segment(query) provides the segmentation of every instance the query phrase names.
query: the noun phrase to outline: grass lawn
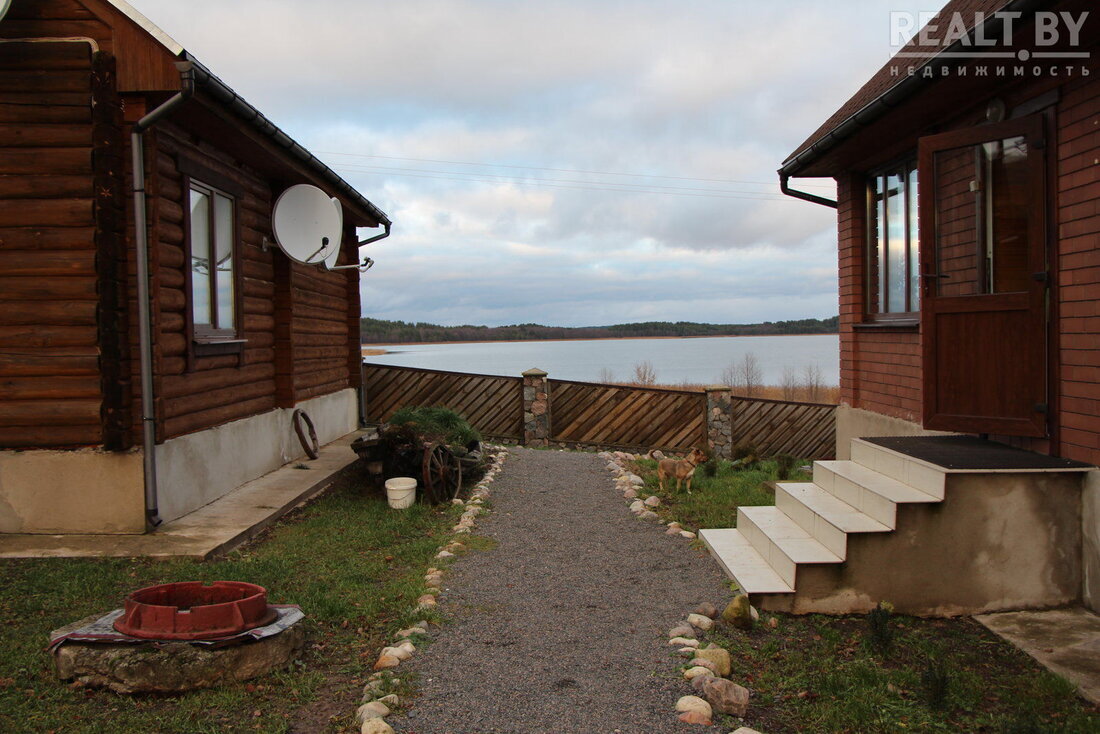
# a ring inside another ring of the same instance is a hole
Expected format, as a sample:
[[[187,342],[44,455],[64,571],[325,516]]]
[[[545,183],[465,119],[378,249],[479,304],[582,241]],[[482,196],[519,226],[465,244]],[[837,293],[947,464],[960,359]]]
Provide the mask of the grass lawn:
[[[774,460],[764,460],[747,469],[737,469],[726,461],[718,461],[715,476],[708,476],[705,463],[697,468],[692,483],[692,494],[688,495],[685,490],[675,492],[675,480],[666,480],[664,492],[659,490],[656,471],[657,461],[642,458],[635,462],[639,475],[645,482],[644,491],[661,497],[663,503],[655,511],[666,520],[678,520],[686,529],[735,527],[737,506],[774,505],[774,491],[763,483],[777,478],[777,466]],[[788,481],[810,482],[810,474],[797,471],[797,467],[809,463],[797,461]]]
[[[459,509],[418,504],[400,513],[389,509],[381,492],[363,490],[364,478],[354,464],[324,496],[288,517],[247,546],[222,560],[209,562],[114,559],[0,560],[0,732],[324,732],[355,731],[353,714],[380,647],[394,631],[431,615],[411,611],[423,589],[423,575],[456,519]],[[73,689],[55,678],[45,645],[50,631],[89,615],[121,607],[124,595],[137,588],[176,580],[245,580],[267,587],[270,603],[295,603],[304,609],[309,638],[305,655],[292,669],[236,685],[172,696],[126,696],[100,690]]]
[[[1071,683],[1046,671],[1033,660],[969,618],[942,620],[889,615],[878,636],[872,633],[868,616],[798,616],[763,612],[762,623],[749,633],[719,625],[705,637],[730,651],[734,666],[729,678],[750,689],[752,697],[745,724],[768,734],[792,732],[985,732],[1000,734],[1039,734],[1049,732],[1100,733],[1100,709],[1078,698]],[[714,478],[697,469],[692,495],[657,492],[656,461],[641,460],[635,463],[648,491],[662,496],[659,514],[690,529],[735,527],[737,506],[770,504],[775,500],[764,482],[777,479],[775,461],[766,461],[741,472],[722,461]],[[735,719],[719,716],[722,724],[732,730],[739,725]],[[790,481],[808,481],[810,476],[794,472]]]

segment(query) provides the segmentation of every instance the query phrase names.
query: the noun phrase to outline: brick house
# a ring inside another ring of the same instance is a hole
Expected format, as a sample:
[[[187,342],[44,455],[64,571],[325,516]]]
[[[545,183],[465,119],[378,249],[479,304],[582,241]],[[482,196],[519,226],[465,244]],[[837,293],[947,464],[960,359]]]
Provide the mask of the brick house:
[[[756,543],[787,569],[779,581],[760,572],[757,588],[778,608],[835,611],[867,608],[881,598],[898,599],[912,612],[930,614],[1055,605],[1079,600],[1100,609],[1100,478],[1087,468],[1100,461],[1100,20],[1089,0],[954,0],[785,160],[778,173],[785,193],[838,209],[841,389],[836,462],[818,462],[813,484],[776,497],[787,517],[821,523],[838,532],[827,551],[779,553],[781,543]],[[837,201],[800,192],[792,177],[827,177],[837,181]],[[927,582],[958,587],[934,598],[905,590]],[[758,529],[770,526],[787,528],[783,518],[759,518]],[[756,531],[729,536],[736,545]],[[974,437],[933,437],[936,432]]]

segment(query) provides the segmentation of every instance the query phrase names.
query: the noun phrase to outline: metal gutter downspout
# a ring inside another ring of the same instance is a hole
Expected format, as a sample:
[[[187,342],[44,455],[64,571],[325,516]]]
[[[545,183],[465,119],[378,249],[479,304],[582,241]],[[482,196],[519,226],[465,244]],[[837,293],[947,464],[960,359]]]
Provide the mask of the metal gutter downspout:
[[[834,200],[801,191],[791,189],[788,184],[790,176],[780,170],[780,184],[781,192],[787,196],[830,207],[835,209],[838,208],[838,202]]]
[[[359,428],[366,428],[367,405],[364,375],[363,360],[362,355],[360,355],[359,363],[360,365],[360,384],[358,388],[359,418]],[[390,236],[392,223],[387,220],[383,223],[384,228],[384,232],[357,243],[357,247],[362,247],[368,244],[382,240]],[[362,344],[361,319],[358,324],[360,324],[358,342],[361,350]]]
[[[192,97],[195,90],[193,66],[189,60],[175,63],[181,75],[181,91],[148,113],[133,125],[131,134],[138,317],[140,364],[145,513],[147,530],[155,529],[162,521],[159,516],[156,465],[156,447],[152,357],[151,306],[149,299],[148,231],[146,208],[143,139],[143,133],[172,110]]]

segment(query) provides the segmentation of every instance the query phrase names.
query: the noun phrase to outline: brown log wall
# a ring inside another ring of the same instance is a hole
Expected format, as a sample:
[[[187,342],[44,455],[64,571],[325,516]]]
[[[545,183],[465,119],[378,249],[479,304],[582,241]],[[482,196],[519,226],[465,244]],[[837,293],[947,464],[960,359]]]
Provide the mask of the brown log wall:
[[[147,136],[148,187],[152,221],[150,265],[153,276],[152,299],[155,304],[154,331],[158,335],[155,352],[158,440],[167,439],[276,408],[275,368],[271,348],[275,341],[274,308],[274,257],[284,257],[272,247],[263,250],[264,237],[270,238],[271,187],[264,178],[222,150],[169,121],[162,121]],[[185,209],[189,197],[179,162],[181,158],[199,162],[218,176],[229,179],[245,193],[237,198],[238,239],[238,336],[246,340],[239,354],[204,356],[195,352],[192,342],[188,297],[190,252],[185,234]]]
[[[108,161],[93,156],[93,126],[100,135],[106,104],[93,122],[93,62],[90,46],[84,43],[0,43],[0,448],[96,445],[104,442],[98,321],[99,290],[110,269],[96,259],[96,244],[117,221],[102,216],[106,201],[97,194],[95,183],[109,180]],[[106,29],[95,25],[88,14],[74,2],[15,3],[0,27],[0,37],[42,36],[48,20],[78,20],[90,24],[86,35],[103,35]],[[109,70],[101,65],[98,87]]]
[[[349,320],[349,313],[359,314],[358,275],[356,270],[326,271],[293,262],[291,269],[291,290],[292,306],[291,339],[293,344],[294,398],[296,402],[358,385],[358,372],[350,369],[349,352],[358,359],[358,321]],[[353,231],[345,233],[345,242],[355,237]]]

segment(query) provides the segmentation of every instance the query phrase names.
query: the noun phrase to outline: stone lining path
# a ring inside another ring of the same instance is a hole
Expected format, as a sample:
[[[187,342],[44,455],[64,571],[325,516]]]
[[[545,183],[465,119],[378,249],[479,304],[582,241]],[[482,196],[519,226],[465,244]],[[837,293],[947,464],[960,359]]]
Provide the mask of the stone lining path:
[[[680,536],[666,535],[657,523],[638,520],[615,489],[602,459],[592,454],[512,448],[506,464],[492,486],[492,511],[478,518],[476,533],[494,539],[494,549],[472,552],[456,560],[445,575],[438,607],[448,620],[402,669],[419,672],[419,693],[406,714],[387,719],[396,730],[408,734],[491,734],[703,732],[718,729],[680,723],[674,706],[689,689],[681,674],[682,661],[667,644],[667,630],[700,602],[710,601],[721,609],[731,596],[723,575],[711,559]]]

